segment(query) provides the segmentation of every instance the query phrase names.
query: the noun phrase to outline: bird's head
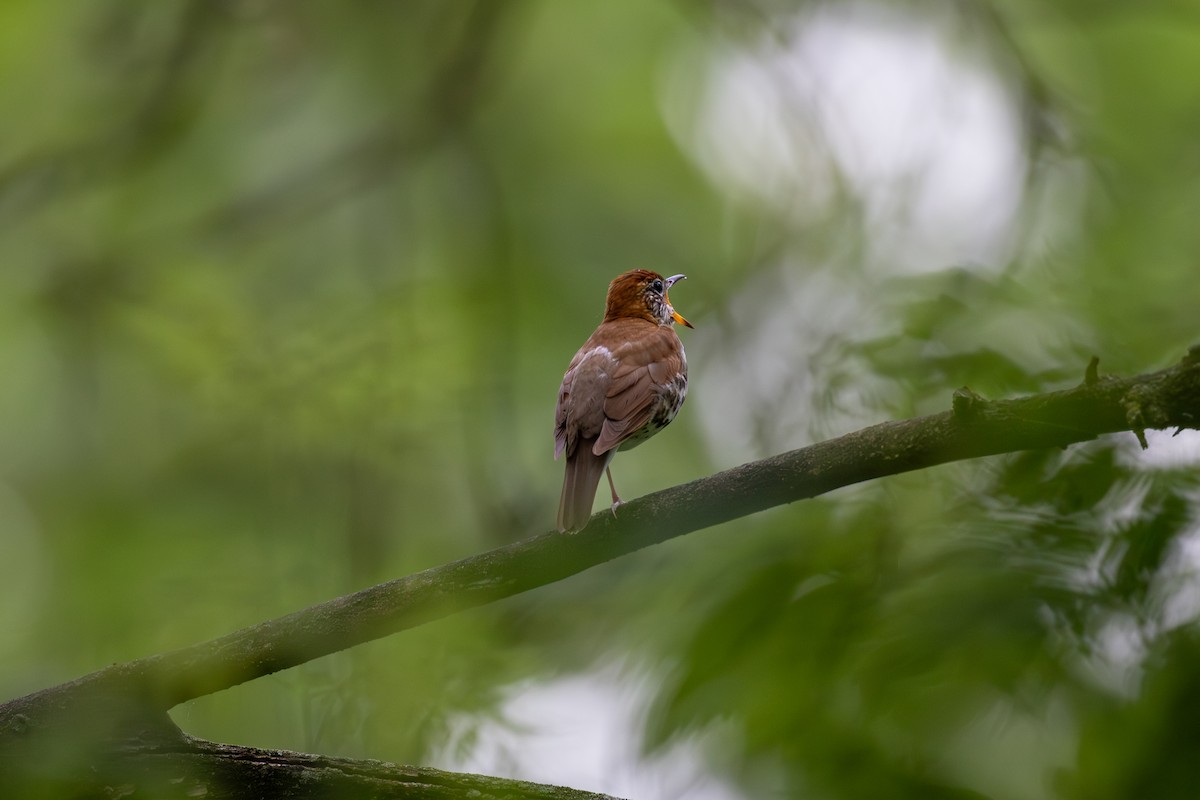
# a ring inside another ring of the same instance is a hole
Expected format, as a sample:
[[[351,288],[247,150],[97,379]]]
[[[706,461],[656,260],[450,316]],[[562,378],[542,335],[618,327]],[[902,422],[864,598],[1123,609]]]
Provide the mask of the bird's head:
[[[661,325],[669,325],[676,322],[690,328],[694,327],[685,318],[674,310],[668,298],[668,292],[673,284],[687,277],[681,274],[667,278],[648,270],[638,269],[623,273],[613,280],[608,289],[606,304],[605,321],[626,317],[640,317]]]

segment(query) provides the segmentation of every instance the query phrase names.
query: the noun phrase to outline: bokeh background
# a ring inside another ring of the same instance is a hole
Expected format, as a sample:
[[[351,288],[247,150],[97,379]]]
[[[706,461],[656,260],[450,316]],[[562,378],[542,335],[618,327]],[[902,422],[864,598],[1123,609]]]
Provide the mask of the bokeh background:
[[[1194,0],[924,3],[756,0],[419,0],[357,3],[203,0],[57,2],[7,0],[0,8],[0,697],[16,696],[116,662],[192,643],[350,591],[550,529],[562,470],[552,459],[552,411],[561,370],[600,318],[607,281],[632,266],[688,275],[671,298],[697,329],[683,332],[692,376],[688,404],[671,429],[614,464],[627,498],[881,421],[944,409],[959,385],[998,397],[1073,385],[1094,353],[1105,373],[1164,368],[1200,339],[1200,9]],[[1200,707],[1200,446],[1190,433],[1154,435],[1145,454],[1128,434],[1057,452],[995,458],[890,478],[701,532],[528,594],[184,705],[172,713],[187,732],[222,741],[504,774],[641,798],[1023,798],[1194,797]]]

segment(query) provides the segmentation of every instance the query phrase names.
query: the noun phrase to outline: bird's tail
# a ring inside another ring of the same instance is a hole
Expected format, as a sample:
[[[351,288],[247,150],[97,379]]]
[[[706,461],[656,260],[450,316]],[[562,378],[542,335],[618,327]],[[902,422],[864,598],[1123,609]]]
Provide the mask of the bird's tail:
[[[573,452],[567,457],[557,522],[559,531],[577,531],[582,529],[591,517],[594,498],[601,478],[615,451],[611,450],[601,455],[594,454],[591,448],[595,440],[579,439]]]

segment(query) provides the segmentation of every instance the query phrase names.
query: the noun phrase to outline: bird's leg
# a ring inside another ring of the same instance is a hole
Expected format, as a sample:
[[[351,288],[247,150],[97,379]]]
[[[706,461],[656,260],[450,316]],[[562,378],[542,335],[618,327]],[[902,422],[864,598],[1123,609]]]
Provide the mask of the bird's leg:
[[[610,487],[612,502],[611,510],[615,518],[616,515],[616,508],[623,503],[616,490],[611,474],[611,469],[606,466],[606,473]]]

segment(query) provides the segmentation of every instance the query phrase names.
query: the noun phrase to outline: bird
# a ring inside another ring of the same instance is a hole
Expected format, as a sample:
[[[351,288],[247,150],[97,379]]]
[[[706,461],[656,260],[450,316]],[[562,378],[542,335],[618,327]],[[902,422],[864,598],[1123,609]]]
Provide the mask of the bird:
[[[613,483],[610,465],[617,451],[631,449],[654,435],[672,421],[684,403],[688,390],[687,363],[683,345],[673,326],[677,323],[692,329],[692,324],[675,311],[668,298],[668,289],[687,276],[680,274],[665,278],[650,270],[634,269],[617,276],[608,287],[604,319],[570,361],[559,389],[555,415],[555,460],[565,455],[565,472],[557,519],[559,532],[579,531],[587,525],[602,473],[607,475],[612,496],[612,512],[622,503]]]

